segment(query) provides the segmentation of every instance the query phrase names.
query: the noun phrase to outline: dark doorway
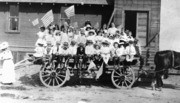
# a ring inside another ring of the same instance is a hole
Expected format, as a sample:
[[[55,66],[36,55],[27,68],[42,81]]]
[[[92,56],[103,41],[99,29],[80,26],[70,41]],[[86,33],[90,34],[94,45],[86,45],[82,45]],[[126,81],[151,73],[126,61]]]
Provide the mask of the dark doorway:
[[[128,30],[132,32],[132,36],[135,37],[136,37],[136,31],[137,17],[137,12],[135,11],[125,11],[125,30]]]

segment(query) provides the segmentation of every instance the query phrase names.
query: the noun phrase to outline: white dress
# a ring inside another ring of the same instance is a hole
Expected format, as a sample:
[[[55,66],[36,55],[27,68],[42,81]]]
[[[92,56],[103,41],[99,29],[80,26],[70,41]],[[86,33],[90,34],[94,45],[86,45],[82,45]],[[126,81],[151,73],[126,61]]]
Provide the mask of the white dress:
[[[10,50],[5,50],[7,51],[2,52],[0,56],[1,58],[2,61],[3,59],[3,67],[2,74],[2,78],[1,82],[4,83],[11,83],[15,82],[15,69],[14,71],[15,66],[14,68],[13,58],[12,54]]]
[[[110,56],[110,50],[112,50],[108,47],[102,47],[101,50],[101,56],[102,56],[105,63],[107,64],[109,60]]]

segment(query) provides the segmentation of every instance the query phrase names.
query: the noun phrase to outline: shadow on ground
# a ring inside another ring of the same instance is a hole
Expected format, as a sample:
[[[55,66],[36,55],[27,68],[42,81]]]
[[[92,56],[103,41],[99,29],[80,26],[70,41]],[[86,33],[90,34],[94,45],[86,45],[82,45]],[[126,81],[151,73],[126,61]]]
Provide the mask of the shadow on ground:
[[[39,75],[39,73],[35,73],[37,74],[34,74],[30,76],[26,75],[19,78],[19,81],[21,81],[21,84],[32,86],[43,86],[43,85],[40,80]]]

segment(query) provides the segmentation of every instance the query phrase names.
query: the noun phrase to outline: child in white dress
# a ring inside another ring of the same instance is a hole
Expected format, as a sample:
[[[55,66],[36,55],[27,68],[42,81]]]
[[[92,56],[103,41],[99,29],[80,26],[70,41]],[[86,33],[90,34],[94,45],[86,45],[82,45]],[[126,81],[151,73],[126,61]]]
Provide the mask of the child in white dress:
[[[14,68],[15,68],[13,61],[13,57],[11,51],[7,48],[9,47],[8,42],[3,42],[0,46],[1,53],[0,54],[0,60],[4,61],[3,62],[2,78],[1,82],[4,84],[11,84],[15,82],[15,72]]]

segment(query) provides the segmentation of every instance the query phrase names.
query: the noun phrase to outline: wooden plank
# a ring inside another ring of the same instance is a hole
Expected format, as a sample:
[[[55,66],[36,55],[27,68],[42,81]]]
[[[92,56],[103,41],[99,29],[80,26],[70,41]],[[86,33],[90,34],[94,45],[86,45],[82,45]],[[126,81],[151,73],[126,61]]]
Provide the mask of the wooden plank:
[[[113,12],[109,20],[107,27],[109,27],[112,20],[117,10],[118,9],[114,8]]]
[[[160,1],[162,0],[151,0],[152,5],[160,4]]]
[[[28,2],[33,3],[63,3],[66,4],[64,3],[69,4],[81,4],[81,2],[84,2],[84,4],[94,4],[107,5],[111,5],[112,4],[112,0],[0,0],[0,2],[17,2],[15,3],[19,2],[23,2],[30,3]]]
[[[140,38],[139,43],[140,41],[141,46],[146,46],[146,38]]]
[[[138,37],[142,37],[146,38],[147,33],[145,32],[140,31],[139,33],[138,31]]]
[[[151,0],[144,0],[144,5],[151,5]]]
[[[139,20],[138,24],[147,24],[147,18],[139,18]]]
[[[138,4],[138,0],[133,0],[133,4]]]
[[[139,29],[138,32],[147,32],[147,30],[145,30]]]
[[[138,0],[138,4],[143,5],[144,4],[144,0]]]
[[[146,24],[147,26],[147,19],[145,18],[141,19],[139,19],[139,23],[137,24]]]
[[[151,8],[151,4],[145,4],[144,3],[143,8]]]
[[[145,46],[146,45],[147,31],[147,13],[138,12],[137,15],[137,26],[136,30],[137,28],[136,32],[138,33],[136,33],[137,37],[139,40],[141,46]]]
[[[144,6],[144,4],[138,4],[138,10],[143,10]]]
[[[138,24],[137,30],[147,30],[147,26],[146,28],[147,25],[139,26]]]

